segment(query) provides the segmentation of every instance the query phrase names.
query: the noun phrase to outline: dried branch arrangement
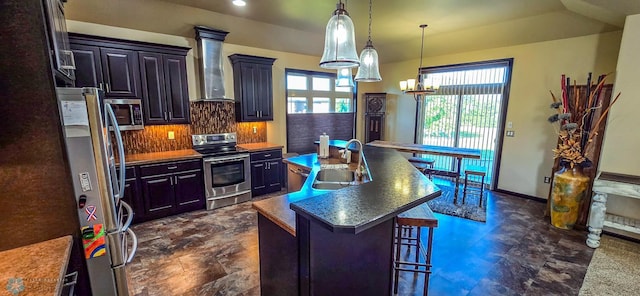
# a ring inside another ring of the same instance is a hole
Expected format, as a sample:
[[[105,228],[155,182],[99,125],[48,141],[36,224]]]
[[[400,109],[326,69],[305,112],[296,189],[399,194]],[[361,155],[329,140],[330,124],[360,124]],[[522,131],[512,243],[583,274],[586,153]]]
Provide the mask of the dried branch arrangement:
[[[550,91],[553,102],[550,107],[558,111],[547,119],[552,123],[558,123],[558,128],[556,131],[560,140],[557,148],[553,150],[554,154],[554,158],[560,158],[562,162],[569,164],[573,168],[576,164],[585,167],[591,166],[591,162],[587,156],[592,143],[594,139],[598,134],[599,127],[603,120],[611,108],[619,98],[620,92],[604,111],[602,111],[594,124],[593,123],[596,111],[602,108],[602,104],[600,96],[607,77],[607,75],[599,75],[596,85],[592,83],[592,74],[589,73],[587,82],[586,91],[581,92],[574,79],[572,88],[570,78],[562,74],[561,85],[562,93],[559,99]]]

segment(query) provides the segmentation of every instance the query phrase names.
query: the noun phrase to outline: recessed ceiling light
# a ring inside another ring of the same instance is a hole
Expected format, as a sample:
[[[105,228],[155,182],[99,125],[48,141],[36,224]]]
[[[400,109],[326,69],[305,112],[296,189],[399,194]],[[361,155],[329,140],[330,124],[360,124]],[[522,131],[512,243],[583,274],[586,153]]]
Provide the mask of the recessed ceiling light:
[[[237,6],[246,6],[246,2],[243,0],[233,0],[232,3]]]

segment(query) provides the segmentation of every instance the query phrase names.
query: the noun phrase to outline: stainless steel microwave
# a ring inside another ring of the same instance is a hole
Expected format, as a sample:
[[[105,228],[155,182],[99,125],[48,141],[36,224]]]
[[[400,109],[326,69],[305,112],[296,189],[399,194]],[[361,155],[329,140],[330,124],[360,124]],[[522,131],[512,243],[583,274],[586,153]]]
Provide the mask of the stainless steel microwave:
[[[140,99],[105,99],[104,102],[106,104],[110,104],[116,116],[117,122],[120,127],[120,130],[140,130],[144,129],[142,108]]]

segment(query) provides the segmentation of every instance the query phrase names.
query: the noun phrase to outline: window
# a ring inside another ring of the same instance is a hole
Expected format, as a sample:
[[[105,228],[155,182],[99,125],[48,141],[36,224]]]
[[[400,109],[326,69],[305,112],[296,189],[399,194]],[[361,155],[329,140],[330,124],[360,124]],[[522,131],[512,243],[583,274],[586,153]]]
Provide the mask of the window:
[[[434,94],[424,96],[424,100],[420,104],[417,122],[422,126],[416,130],[416,141],[421,144],[441,146],[479,149],[482,153],[481,159],[477,160],[467,159],[462,160],[462,170],[469,165],[486,167],[488,175],[484,182],[491,183],[493,178],[494,160],[500,149],[498,138],[506,103],[509,73],[511,69],[511,60],[500,60],[461,65],[422,69],[423,80],[440,81],[440,89]],[[455,167],[455,160],[450,157],[437,156],[435,165],[436,169],[451,170]]]
[[[300,70],[286,69],[287,109],[287,151],[302,154],[316,152],[315,141],[318,141],[321,134],[326,133],[332,140],[348,140],[355,137],[355,123],[356,107],[355,103],[356,93],[356,87],[335,87],[336,73],[316,72]]]
[[[353,102],[354,94],[354,89],[350,87],[335,87],[336,74],[330,73],[287,70],[287,113],[350,113],[354,112]]]

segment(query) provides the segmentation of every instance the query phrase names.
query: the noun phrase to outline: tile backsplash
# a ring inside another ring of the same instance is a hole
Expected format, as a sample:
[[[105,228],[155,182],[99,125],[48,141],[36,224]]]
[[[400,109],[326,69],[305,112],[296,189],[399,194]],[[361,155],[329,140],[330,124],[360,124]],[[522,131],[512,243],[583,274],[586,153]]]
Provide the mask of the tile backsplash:
[[[193,134],[238,132],[238,143],[247,143],[266,142],[267,138],[266,127],[266,122],[235,123],[235,117],[234,102],[222,102],[196,101],[190,102],[191,120],[191,125],[161,125],[145,126],[144,130],[123,132],[123,138],[126,154],[130,154],[156,152],[186,149],[192,149],[191,136]],[[168,139],[168,135],[170,131],[174,133],[174,139]]]

